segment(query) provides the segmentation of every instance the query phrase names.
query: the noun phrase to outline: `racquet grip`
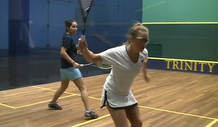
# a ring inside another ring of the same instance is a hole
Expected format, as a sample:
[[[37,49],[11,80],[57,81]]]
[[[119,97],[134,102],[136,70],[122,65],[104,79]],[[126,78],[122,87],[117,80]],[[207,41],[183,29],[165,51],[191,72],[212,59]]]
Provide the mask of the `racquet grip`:
[[[84,41],[85,39],[85,35],[81,35],[81,40]]]

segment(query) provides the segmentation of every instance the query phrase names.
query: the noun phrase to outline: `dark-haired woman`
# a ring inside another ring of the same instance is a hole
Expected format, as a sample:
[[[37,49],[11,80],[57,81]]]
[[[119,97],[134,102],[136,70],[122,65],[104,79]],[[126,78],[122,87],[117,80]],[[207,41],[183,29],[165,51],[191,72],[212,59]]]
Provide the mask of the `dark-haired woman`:
[[[81,67],[80,64],[75,61],[75,59],[77,52],[76,44],[73,40],[72,36],[76,33],[77,29],[77,25],[76,21],[72,20],[66,20],[65,23],[66,32],[63,36],[62,41],[60,53],[61,55],[61,66],[60,70],[61,78],[61,85],[59,89],[56,92],[52,100],[48,105],[49,108],[51,109],[58,110],[62,110],[62,107],[58,105],[56,101],[58,100],[58,99],[68,87],[70,81],[73,81],[74,83],[78,88],[80,92],[82,101],[83,101],[85,109],[85,118],[88,119],[94,119],[98,117],[98,115],[92,110],[90,110],[90,108],[87,90],[83,80],[83,77],[79,69]]]

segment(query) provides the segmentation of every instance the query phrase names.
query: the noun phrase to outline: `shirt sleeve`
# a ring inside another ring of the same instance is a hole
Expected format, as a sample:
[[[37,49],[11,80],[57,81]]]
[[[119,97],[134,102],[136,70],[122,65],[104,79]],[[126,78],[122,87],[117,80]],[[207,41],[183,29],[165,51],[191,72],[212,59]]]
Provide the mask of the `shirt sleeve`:
[[[116,48],[113,48],[109,49],[98,54],[100,55],[102,59],[102,63],[105,64],[113,65],[116,61],[116,55],[117,51]]]
[[[72,39],[70,38],[68,38],[64,37],[62,41],[61,47],[62,46],[68,49],[69,47],[70,49]]]

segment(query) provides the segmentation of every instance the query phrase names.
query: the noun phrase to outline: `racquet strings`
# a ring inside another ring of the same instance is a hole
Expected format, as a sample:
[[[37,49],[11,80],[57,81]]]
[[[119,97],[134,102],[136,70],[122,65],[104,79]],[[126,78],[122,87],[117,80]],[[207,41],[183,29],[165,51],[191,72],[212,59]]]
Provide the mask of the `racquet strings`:
[[[82,9],[84,18],[87,18],[87,16],[91,7],[92,3],[93,0],[80,0],[80,5]]]

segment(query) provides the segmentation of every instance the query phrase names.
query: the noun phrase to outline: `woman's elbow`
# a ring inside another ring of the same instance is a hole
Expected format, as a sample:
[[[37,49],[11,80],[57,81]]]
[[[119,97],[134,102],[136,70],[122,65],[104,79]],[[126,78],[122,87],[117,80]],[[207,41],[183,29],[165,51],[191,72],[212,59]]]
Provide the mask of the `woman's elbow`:
[[[96,54],[94,55],[93,56],[90,60],[92,62],[97,63],[102,61],[101,56]]]
[[[62,51],[60,51],[60,55],[63,56],[64,52]]]

